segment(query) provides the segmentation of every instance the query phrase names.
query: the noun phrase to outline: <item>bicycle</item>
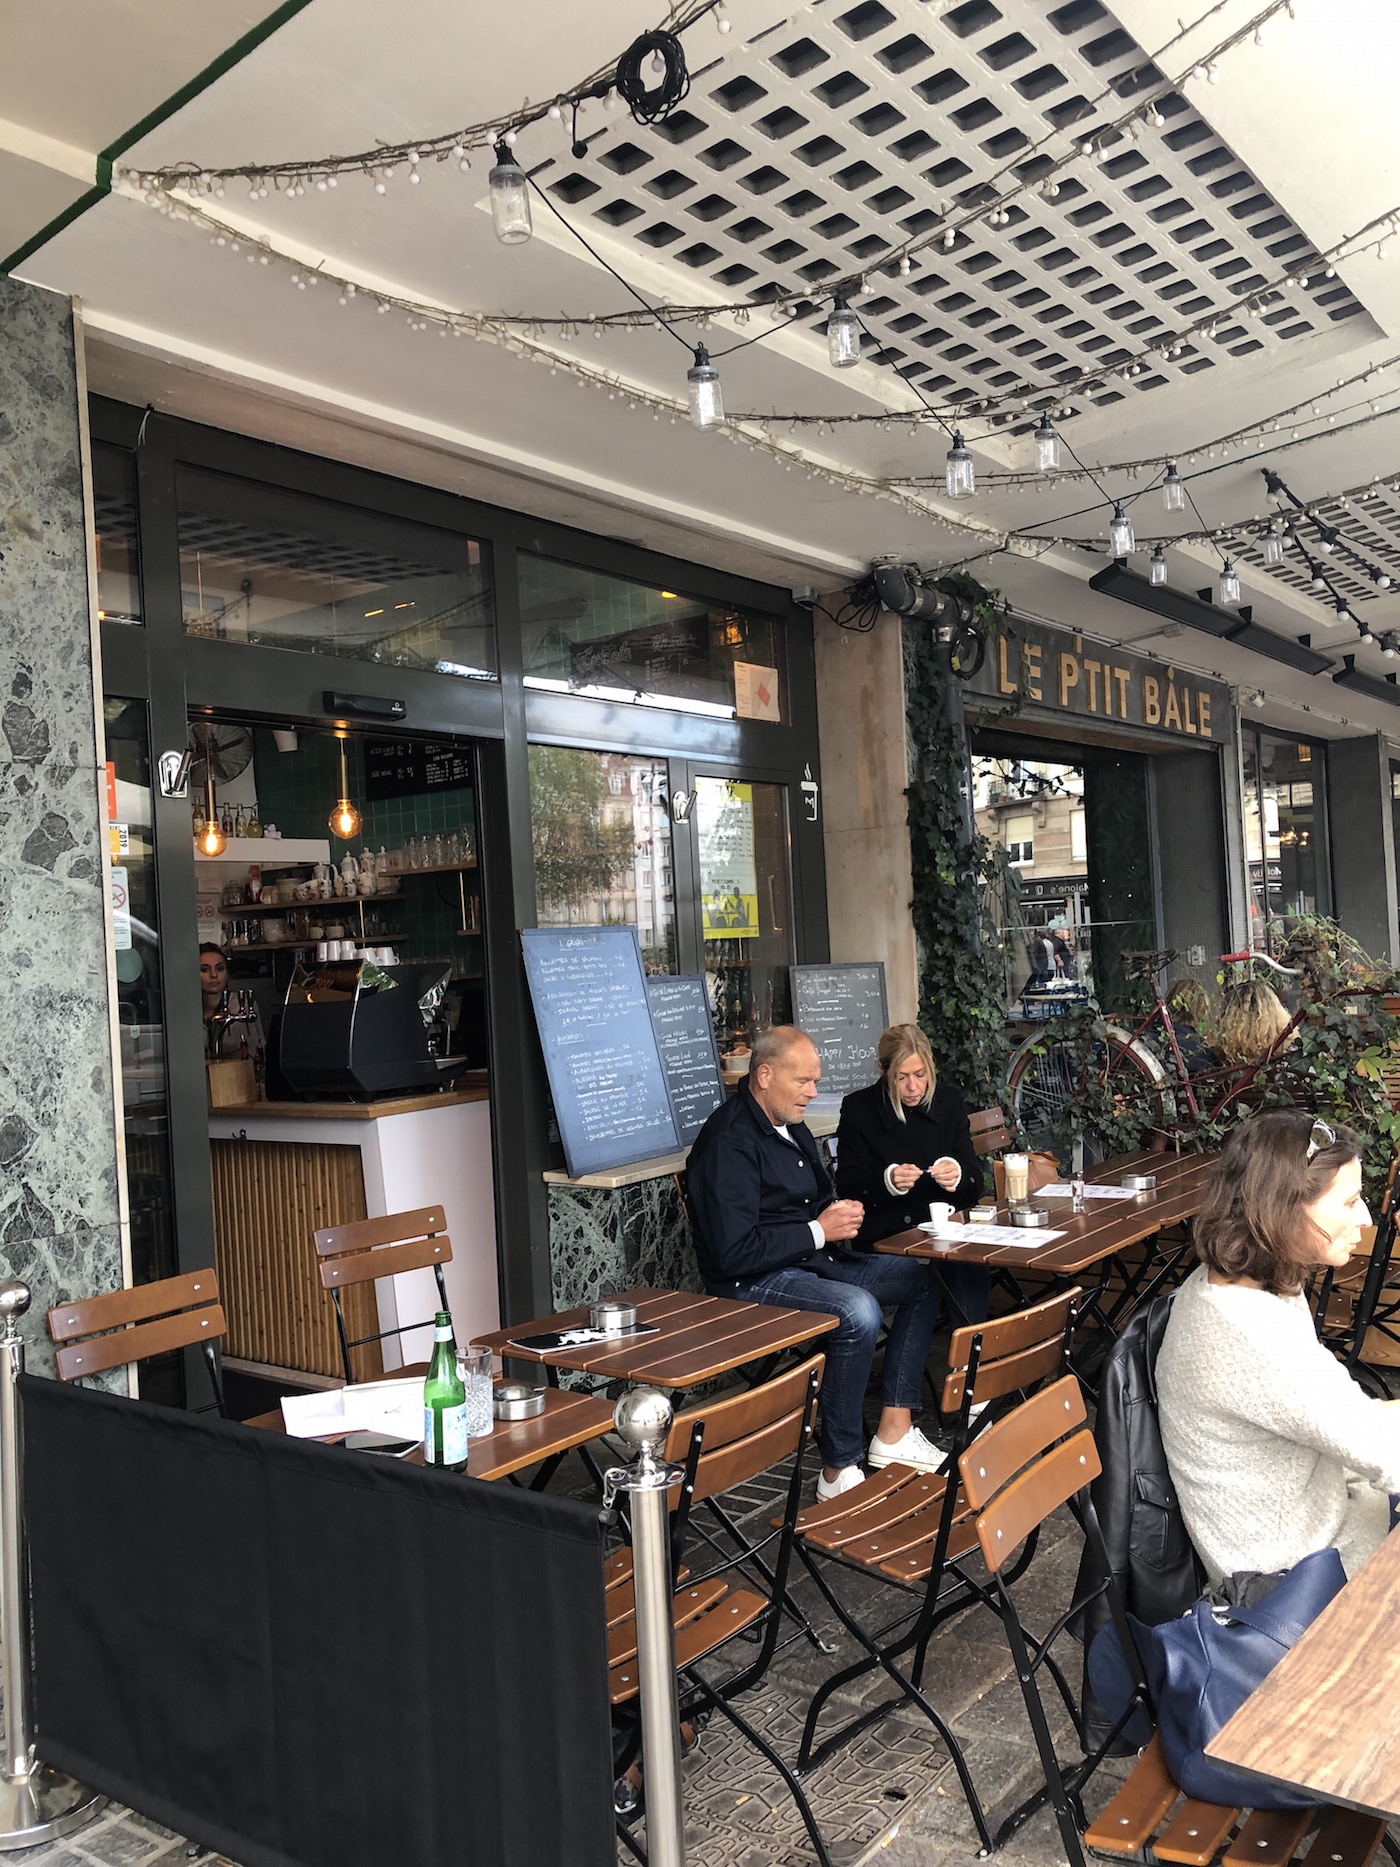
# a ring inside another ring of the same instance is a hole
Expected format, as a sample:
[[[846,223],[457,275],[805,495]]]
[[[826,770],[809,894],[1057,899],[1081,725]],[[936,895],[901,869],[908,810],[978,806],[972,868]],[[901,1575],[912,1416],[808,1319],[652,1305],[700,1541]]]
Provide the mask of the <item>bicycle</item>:
[[[1066,1107],[1110,1104],[1117,1111],[1147,1110],[1154,1133],[1168,1139],[1202,1120],[1213,1120],[1248,1096],[1265,1067],[1285,1050],[1311,1008],[1331,998],[1370,995],[1367,988],[1348,987],[1330,995],[1318,991],[1301,968],[1286,967],[1267,955],[1249,950],[1220,955],[1222,966],[1263,964],[1287,980],[1304,979],[1305,989],[1286,1027],[1258,1058],[1193,1076],[1186,1064],[1160,983],[1161,973],[1180,956],[1175,949],[1124,953],[1127,977],[1152,983],[1155,1003],[1133,1026],[1110,1020],[1090,1044],[1052,1032],[1033,1034],[1013,1054],[1008,1072],[1011,1105],[1017,1120],[1033,1143],[1050,1137]],[[1151,1032],[1157,1033],[1167,1060],[1143,1039]]]

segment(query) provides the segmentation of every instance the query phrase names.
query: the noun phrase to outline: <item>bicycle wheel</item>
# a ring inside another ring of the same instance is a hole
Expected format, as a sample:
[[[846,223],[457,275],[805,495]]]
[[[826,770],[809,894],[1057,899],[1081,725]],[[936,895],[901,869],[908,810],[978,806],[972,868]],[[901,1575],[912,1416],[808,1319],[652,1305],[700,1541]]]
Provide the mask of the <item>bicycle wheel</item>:
[[[1127,1116],[1140,1111],[1148,1128],[1168,1127],[1176,1120],[1176,1098],[1164,1067],[1147,1047],[1118,1027],[1110,1027],[1089,1046],[1069,1042],[1052,1030],[1026,1039],[1013,1056],[1008,1074],[1012,1108],[1032,1147],[1048,1146],[1064,1112],[1077,1106],[1110,1105],[1114,1113]],[[1113,1149],[1109,1139],[1088,1119],[1083,1128],[1086,1162],[1104,1159]]]

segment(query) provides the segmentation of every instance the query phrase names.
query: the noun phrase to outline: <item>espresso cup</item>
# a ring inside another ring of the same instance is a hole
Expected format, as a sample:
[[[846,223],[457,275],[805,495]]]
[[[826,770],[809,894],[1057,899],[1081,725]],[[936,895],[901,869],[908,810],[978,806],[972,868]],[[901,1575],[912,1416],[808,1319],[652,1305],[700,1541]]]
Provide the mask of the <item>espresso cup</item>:
[[[930,1203],[929,1220],[936,1236],[945,1235],[952,1221],[955,1209],[950,1203],[936,1201]]]

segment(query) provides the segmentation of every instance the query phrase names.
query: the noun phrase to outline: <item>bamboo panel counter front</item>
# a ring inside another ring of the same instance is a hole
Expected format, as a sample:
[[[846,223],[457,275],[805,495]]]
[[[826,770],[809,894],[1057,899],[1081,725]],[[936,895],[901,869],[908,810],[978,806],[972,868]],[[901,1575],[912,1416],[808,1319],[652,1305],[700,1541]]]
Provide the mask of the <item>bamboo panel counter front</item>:
[[[500,1325],[488,1093],[483,1081],[454,1091],[367,1104],[267,1102],[210,1113],[216,1263],[228,1322],[226,1357],[234,1363],[343,1379],[331,1298],[320,1285],[313,1236],[318,1227],[435,1205],[444,1207],[454,1255],[444,1274],[459,1341]],[[426,1269],[347,1291],[347,1323],[352,1336],[431,1318],[438,1304],[432,1271]],[[384,1342],[382,1363],[372,1347],[355,1351],[357,1379],[430,1356],[431,1328]]]

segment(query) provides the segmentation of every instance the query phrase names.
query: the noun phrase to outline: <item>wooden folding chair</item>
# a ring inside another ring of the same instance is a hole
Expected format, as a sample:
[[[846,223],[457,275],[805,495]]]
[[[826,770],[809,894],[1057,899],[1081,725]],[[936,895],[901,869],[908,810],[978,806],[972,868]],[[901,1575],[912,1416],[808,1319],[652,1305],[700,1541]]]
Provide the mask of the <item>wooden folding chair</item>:
[[[865,1650],[863,1656],[821,1684],[810,1703],[799,1753],[798,1769],[807,1770],[907,1701],[925,1713],[950,1753],[984,1846],[991,1845],[981,1804],[956,1737],[920,1687],[929,1642],[938,1625],[976,1603],[995,1607],[984,1586],[970,1578],[959,1562],[977,1547],[968,1502],[959,1484],[947,1481],[959,1455],[997,1418],[998,1403],[1066,1373],[1080,1290],[1076,1287],[1030,1309],[953,1332],[941,1403],[945,1414],[955,1414],[954,1444],[943,1474],[932,1475],[894,1464],[843,1495],[802,1511],[796,1523],[800,1559],[843,1624]],[[869,1632],[836,1595],[818,1558],[917,1595],[919,1603]],[[832,1694],[878,1667],[884,1669],[898,1694],[857,1715],[816,1746],[817,1723]],[[1021,1562],[1022,1569],[1034,1553],[1033,1539]],[[973,1424],[972,1406],[986,1409]]]
[[[431,1207],[318,1229],[314,1235],[322,1285],[332,1295],[347,1385],[355,1382],[350,1350],[432,1325],[432,1317],[353,1339],[348,1336],[341,1293],[349,1286],[428,1267],[435,1272],[441,1310],[449,1309],[442,1266],[452,1259],[452,1246],[445,1230],[445,1215],[442,1207]],[[427,1363],[401,1369],[405,1376],[426,1371]]]
[[[825,1843],[794,1771],[731,1702],[763,1680],[777,1647],[803,1478],[803,1452],[809,1440],[825,1356],[819,1355],[758,1388],[687,1412],[675,1420],[665,1454],[671,1460],[684,1449],[684,1478],[671,1491],[673,1563],[683,1555],[692,1504],[710,1500],[787,1460],[792,1461],[784,1511],[763,1538],[694,1577],[677,1568],[674,1616],[681,1721],[717,1710],[779,1772],[793,1797],[822,1867],[832,1867]],[[607,1600],[611,1704],[625,1723],[616,1766],[624,1772],[639,1755],[640,1732],[631,1710],[638,1691],[632,1564],[613,1561],[608,1573]],[[697,1669],[741,1633],[757,1647],[724,1677],[704,1676]],[[634,1855],[643,1858],[625,1818],[619,1816],[619,1833]],[[758,1586],[730,1586],[731,1574],[753,1581],[758,1568]],[[772,1545],[771,1561],[756,1561]]]
[[[975,1153],[980,1157],[1012,1147],[1015,1139],[1002,1109],[998,1106],[972,1112],[969,1116],[969,1124]]]
[[[103,1371],[197,1344],[206,1360],[218,1412],[227,1418],[216,1344],[227,1331],[215,1271],[211,1268],[51,1307],[47,1314],[49,1334],[56,1347],[55,1362],[59,1380],[74,1383]]]

